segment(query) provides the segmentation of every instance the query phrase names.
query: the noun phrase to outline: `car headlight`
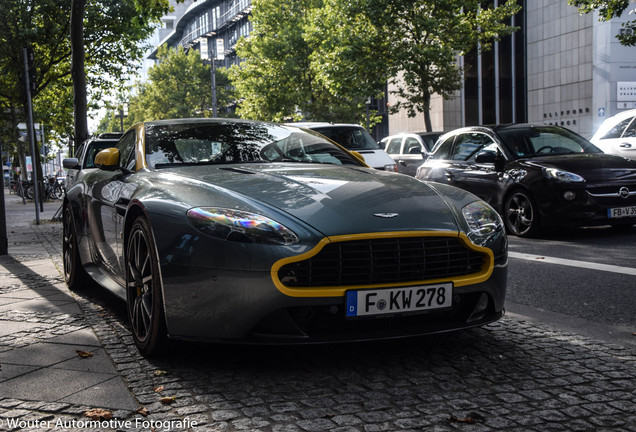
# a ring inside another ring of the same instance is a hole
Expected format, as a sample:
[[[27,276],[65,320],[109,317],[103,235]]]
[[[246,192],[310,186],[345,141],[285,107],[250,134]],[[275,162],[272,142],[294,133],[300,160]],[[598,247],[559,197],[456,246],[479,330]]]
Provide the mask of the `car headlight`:
[[[475,201],[462,208],[462,214],[470,230],[468,234],[469,239],[476,245],[483,246],[493,234],[503,229],[503,223],[501,218],[497,212],[490,206],[486,203],[482,201]]]
[[[261,215],[244,211],[222,208],[206,207],[190,209],[187,213],[187,218],[190,224],[199,231],[217,238],[231,241],[266,244],[283,245],[291,245],[298,242],[298,238],[295,233],[278,222]]]
[[[556,168],[544,168],[543,171],[545,176],[550,179],[563,182],[572,183],[581,182],[585,182],[585,179],[581,176],[577,174],[566,171],[560,170]]]

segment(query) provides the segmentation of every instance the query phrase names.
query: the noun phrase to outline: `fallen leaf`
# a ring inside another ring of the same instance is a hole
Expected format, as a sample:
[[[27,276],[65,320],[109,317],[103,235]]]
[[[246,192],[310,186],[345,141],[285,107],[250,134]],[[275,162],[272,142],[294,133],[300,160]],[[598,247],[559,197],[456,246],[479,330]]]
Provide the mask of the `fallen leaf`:
[[[112,412],[104,409],[102,409],[96,408],[98,409],[93,409],[85,411],[83,414],[84,416],[98,421],[101,420],[110,420],[112,417]]]
[[[160,402],[164,404],[171,404],[175,402],[176,398],[176,396],[172,396],[170,397],[163,397],[159,399]]]
[[[157,387],[153,388],[154,392],[158,393],[164,390],[164,386],[159,386]]]
[[[330,419],[336,416],[333,414],[327,414],[322,417],[324,418]]]
[[[93,357],[93,353],[79,350],[76,350],[76,353],[82,358],[88,358]]]
[[[146,416],[148,416],[150,412],[149,411],[147,408],[143,407],[140,407],[135,411],[139,414],[145,417]]]
[[[473,424],[476,422],[473,418],[469,417],[463,418],[457,418],[451,415],[448,421],[450,423],[454,422],[463,423]]]
[[[167,375],[168,373],[167,371],[161,370],[155,370],[153,374],[158,377],[161,376]]]

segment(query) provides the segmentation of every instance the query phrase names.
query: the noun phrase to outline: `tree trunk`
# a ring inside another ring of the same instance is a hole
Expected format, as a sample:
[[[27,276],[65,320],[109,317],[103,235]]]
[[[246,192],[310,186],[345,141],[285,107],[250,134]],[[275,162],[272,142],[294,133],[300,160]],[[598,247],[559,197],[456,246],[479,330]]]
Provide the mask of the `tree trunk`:
[[[424,116],[426,131],[428,132],[432,132],[432,125],[430,111],[431,109],[430,104],[431,96],[429,92],[424,92],[423,96],[424,98],[424,113],[423,111]]]
[[[73,84],[74,121],[75,135],[75,144],[76,148],[88,138],[87,111],[87,95],[85,65],[85,57],[83,31],[83,23],[86,0],[72,0],[71,19],[71,31],[70,31],[72,55],[71,71]]]

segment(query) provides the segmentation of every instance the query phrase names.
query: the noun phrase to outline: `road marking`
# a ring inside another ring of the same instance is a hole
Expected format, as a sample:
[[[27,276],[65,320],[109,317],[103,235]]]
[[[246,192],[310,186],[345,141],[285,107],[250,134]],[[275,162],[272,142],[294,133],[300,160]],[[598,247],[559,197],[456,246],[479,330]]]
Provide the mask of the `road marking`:
[[[546,263],[562,265],[582,268],[603,271],[636,276],[636,268],[624,267],[590,262],[565,259],[561,258],[537,255],[534,255],[510,251],[508,254],[509,258],[513,258]]]

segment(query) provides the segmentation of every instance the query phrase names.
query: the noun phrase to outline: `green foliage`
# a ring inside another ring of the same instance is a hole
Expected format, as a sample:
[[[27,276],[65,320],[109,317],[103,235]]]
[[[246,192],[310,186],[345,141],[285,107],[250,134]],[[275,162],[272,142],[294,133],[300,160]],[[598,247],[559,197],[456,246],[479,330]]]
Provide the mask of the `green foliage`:
[[[599,14],[599,20],[606,21],[616,17],[620,17],[630,4],[630,0],[568,0],[569,4],[578,8],[580,12],[586,14],[597,10]],[[622,45],[629,46],[636,46],[636,20],[632,20],[621,24],[626,31],[616,36]],[[630,14],[636,10],[635,8]]]
[[[0,101],[3,141],[15,146],[17,122],[24,122],[22,73],[23,67],[22,48],[28,45],[33,48],[35,60],[34,65],[37,75],[37,89],[32,95],[33,99],[34,121],[45,124],[47,142],[53,141],[66,142],[73,133],[73,109],[71,71],[70,67],[71,53],[69,20],[71,8],[71,0],[1,0],[0,8]],[[169,0],[87,0],[84,27],[86,58],[87,84],[93,92],[91,96],[94,101],[100,101],[104,95],[114,92],[124,84],[128,74],[137,69],[145,48],[139,44],[151,34],[158,19],[169,10]],[[19,113],[13,117],[4,111]]]
[[[293,0],[282,2],[275,0],[254,0],[251,19],[253,27],[250,37],[241,39],[237,45],[237,53],[243,60],[240,65],[232,68],[230,77],[241,99],[237,112],[243,117],[280,122],[305,119],[331,121],[362,122],[366,114],[365,103],[368,97],[380,93],[385,79],[383,69],[372,56],[370,40],[376,35],[371,26],[366,27],[367,21],[364,16],[353,14],[345,19],[350,20],[350,26],[342,27],[344,9],[340,0]]]
[[[204,117],[212,117],[211,65],[202,63],[198,51],[194,50],[186,51],[181,47],[176,50],[161,46],[158,53],[159,62],[148,70],[148,82],[135,84],[135,95],[129,96],[127,117],[124,118],[124,129],[138,122],[173,118]],[[229,106],[234,100],[233,91],[230,87],[226,69],[220,68],[216,70],[217,102],[219,117],[227,116],[223,108]],[[102,119],[98,128],[99,132],[117,131],[121,129],[118,107],[113,106]],[[122,106],[125,98],[120,95],[118,105]]]
[[[264,120],[285,121],[301,119],[362,122],[366,114],[365,103],[368,97],[381,95],[386,79],[392,79],[401,102],[392,109],[406,109],[410,116],[423,112],[430,127],[430,97],[436,93],[448,98],[461,87],[463,76],[457,62],[458,57],[479,45],[481,50],[488,50],[495,40],[516,30],[504,22],[519,10],[515,0],[511,0],[498,7],[481,8],[479,0],[357,0],[294,0],[283,2],[275,0],[254,0],[252,14],[253,31],[249,38],[240,40],[237,46],[237,54],[245,60],[232,70],[232,79],[241,98],[239,112],[242,116]]]

